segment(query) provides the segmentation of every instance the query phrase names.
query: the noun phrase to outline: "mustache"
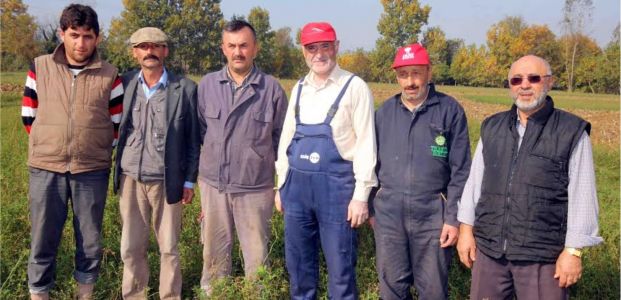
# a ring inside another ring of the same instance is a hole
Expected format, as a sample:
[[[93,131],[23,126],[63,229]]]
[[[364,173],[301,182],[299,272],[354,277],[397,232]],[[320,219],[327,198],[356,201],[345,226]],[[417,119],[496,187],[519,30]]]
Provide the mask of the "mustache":
[[[143,59],[143,61],[145,61],[149,59],[154,59],[158,61],[160,61],[159,57],[158,57],[154,55],[151,54],[146,56]]]
[[[408,85],[410,86],[406,86],[404,89],[408,90],[409,89],[415,89],[419,87],[416,85]]]
[[[247,58],[243,55],[235,55],[234,57],[233,55],[233,60],[244,60]]]

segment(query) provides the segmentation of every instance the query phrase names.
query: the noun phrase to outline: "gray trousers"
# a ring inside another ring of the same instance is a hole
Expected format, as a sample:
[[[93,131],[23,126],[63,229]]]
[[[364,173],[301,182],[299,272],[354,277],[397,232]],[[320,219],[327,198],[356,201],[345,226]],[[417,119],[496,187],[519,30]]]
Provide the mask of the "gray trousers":
[[[555,272],[556,267],[555,263],[547,263],[521,262],[509,261],[503,258],[499,259],[495,259],[487,256],[477,249],[476,254],[476,258],[472,270],[472,277],[470,299],[474,300],[487,299],[513,299],[514,295],[518,299],[525,299],[532,300],[543,299],[547,300],[562,299],[569,299],[568,288],[559,288],[559,281],[553,277]]]
[[[379,278],[380,290],[380,297],[385,300],[400,299],[413,299],[409,289],[414,286],[418,294],[418,299],[448,299],[448,274],[451,261],[453,248],[441,248],[439,243],[443,221],[443,201],[438,197],[431,197],[425,200],[419,199],[413,199],[402,193],[382,189],[376,196],[374,200],[375,218],[376,222],[374,230],[376,247],[377,270]]]
[[[201,233],[203,244],[203,267],[201,281],[201,288],[206,291],[210,291],[212,281],[230,275],[232,271],[232,259],[231,254],[234,236],[232,231],[236,230],[244,262],[244,270],[246,278],[253,279],[259,267],[267,263],[271,230],[271,220],[274,204],[274,190],[270,188],[257,192],[235,193],[222,193],[199,178],[199,185],[201,193],[201,205],[203,216]]]
[[[109,169],[81,173],[77,174],[52,172],[35,168],[30,168],[29,195],[31,231],[31,249],[28,264],[28,284],[31,293],[47,292],[54,284],[56,257],[68,211],[70,198],[73,215],[73,224],[76,244],[74,277],[79,283],[86,284],[95,283],[99,272],[102,250],[100,242],[103,216],[108,185]]]

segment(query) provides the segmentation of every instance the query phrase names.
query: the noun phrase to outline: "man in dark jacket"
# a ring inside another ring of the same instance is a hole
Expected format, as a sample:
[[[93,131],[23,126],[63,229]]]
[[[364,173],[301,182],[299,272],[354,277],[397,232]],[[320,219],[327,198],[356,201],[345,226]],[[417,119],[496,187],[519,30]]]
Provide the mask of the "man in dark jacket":
[[[375,234],[378,272],[380,283],[380,295],[382,299],[411,299],[410,286],[414,285],[421,299],[448,299],[448,273],[452,255],[452,247],[458,240],[457,204],[467,178],[470,164],[470,150],[466,116],[462,107],[451,97],[436,91],[431,81],[432,72],[428,54],[420,44],[413,44],[398,49],[392,66],[402,92],[388,99],[375,113],[378,155],[377,172],[380,185],[373,202],[375,214]]]
[[[181,288],[182,284],[178,244],[181,231],[182,205],[192,203],[193,189],[197,177],[200,146],[196,104],[197,86],[191,80],[176,76],[165,69],[164,60],[168,54],[167,35],[159,29],[151,27],[138,29],[130,38],[133,56],[141,66],[141,70],[124,76],[125,95],[123,103],[125,113],[121,121],[119,144],[116,159],[114,189],[120,191],[120,209],[123,225],[121,241],[121,254],[124,264],[122,292],[124,298],[146,299],[149,275],[147,256],[150,222],[153,226],[161,257],[159,295],[160,299],[181,299]]]
[[[508,78],[514,104],[511,109],[491,116],[482,123],[481,136],[476,149],[469,177],[460,202],[458,218],[461,223],[458,250],[461,262],[472,270],[471,299],[510,299],[515,296],[519,299],[568,299],[568,286],[576,283],[582,277],[581,248],[598,244],[603,240],[598,235],[598,209],[591,146],[589,138],[590,124],[579,117],[555,108],[551,97],[546,96],[554,82],[549,64],[539,56],[527,55],[512,64]]]
[[[235,228],[244,260],[244,270],[247,278],[253,278],[258,268],[266,263],[271,229],[270,222],[274,205],[274,162],[287,105],[286,95],[277,80],[259,70],[253,63],[259,48],[253,26],[242,20],[234,20],[224,25],[221,48],[228,62],[222,70],[207,74],[201,79],[198,90],[198,111],[203,145],[200,159],[199,186],[201,191],[203,256],[201,287],[206,293],[210,293],[212,281],[231,274],[232,265],[231,254]]]

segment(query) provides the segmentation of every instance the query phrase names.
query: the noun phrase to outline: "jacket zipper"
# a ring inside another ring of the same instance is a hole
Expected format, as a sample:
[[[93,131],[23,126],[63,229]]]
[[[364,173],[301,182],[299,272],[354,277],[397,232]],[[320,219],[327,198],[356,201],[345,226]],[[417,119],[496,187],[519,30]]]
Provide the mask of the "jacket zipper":
[[[511,161],[510,172],[508,180],[508,185],[507,189],[505,193],[505,212],[503,220],[502,234],[503,244],[503,252],[506,252],[507,246],[507,238],[505,232],[508,228],[508,224],[510,211],[510,207],[511,197],[510,199],[511,192],[512,182],[519,153],[519,146],[518,149],[514,150],[514,154]]]
[[[78,74],[73,74],[71,86],[71,95],[69,99],[69,108],[68,133],[67,138],[69,139],[67,145],[68,143],[68,148],[67,152],[68,160],[66,169],[67,173],[71,171],[72,150],[72,146],[73,138],[72,140],[73,126],[73,120],[74,106],[76,90],[76,82]]]

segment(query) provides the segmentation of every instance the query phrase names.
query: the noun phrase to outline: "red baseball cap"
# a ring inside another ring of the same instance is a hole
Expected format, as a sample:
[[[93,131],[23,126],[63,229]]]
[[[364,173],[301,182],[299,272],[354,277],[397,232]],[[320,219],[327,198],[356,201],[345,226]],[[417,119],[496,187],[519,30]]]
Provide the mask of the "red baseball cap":
[[[429,57],[427,51],[421,44],[415,43],[407,46],[401,47],[397,50],[392,67],[394,69],[404,66],[417,65],[429,65],[430,63]]]
[[[336,34],[334,29],[330,23],[324,22],[312,22],[307,24],[302,28],[301,33],[301,44],[304,46],[315,42],[334,41],[336,40]]]

